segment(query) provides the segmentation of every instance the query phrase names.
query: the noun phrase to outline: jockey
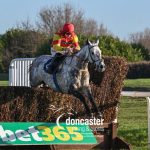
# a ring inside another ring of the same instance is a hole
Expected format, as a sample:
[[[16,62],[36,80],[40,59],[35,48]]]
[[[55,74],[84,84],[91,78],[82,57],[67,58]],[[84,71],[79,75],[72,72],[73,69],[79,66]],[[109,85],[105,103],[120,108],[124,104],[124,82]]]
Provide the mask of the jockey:
[[[64,28],[60,31],[54,34],[51,51],[52,58],[53,57],[51,62],[47,67],[48,70],[46,71],[49,73],[53,73],[53,72],[62,61],[65,56],[64,54],[71,54],[79,51],[80,49],[79,43],[78,42],[78,38],[74,31],[74,25],[70,23],[66,23],[63,27]]]
[[[63,27],[63,28],[60,32],[56,33],[55,34],[53,38],[52,47],[51,51],[52,55],[56,53],[56,51],[59,52],[67,52],[71,53],[69,52],[73,53],[80,50],[80,47],[78,42],[78,38],[74,31],[74,25],[70,23],[66,23]]]

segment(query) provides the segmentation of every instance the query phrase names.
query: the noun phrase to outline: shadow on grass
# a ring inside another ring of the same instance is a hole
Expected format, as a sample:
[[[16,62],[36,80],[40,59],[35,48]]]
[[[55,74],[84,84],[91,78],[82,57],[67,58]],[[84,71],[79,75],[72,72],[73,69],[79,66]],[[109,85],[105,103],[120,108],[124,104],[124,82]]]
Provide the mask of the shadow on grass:
[[[120,130],[118,131],[118,135],[124,139],[133,146],[138,147],[146,147],[148,144],[148,129],[146,128],[142,128],[140,129],[134,129],[124,130]]]

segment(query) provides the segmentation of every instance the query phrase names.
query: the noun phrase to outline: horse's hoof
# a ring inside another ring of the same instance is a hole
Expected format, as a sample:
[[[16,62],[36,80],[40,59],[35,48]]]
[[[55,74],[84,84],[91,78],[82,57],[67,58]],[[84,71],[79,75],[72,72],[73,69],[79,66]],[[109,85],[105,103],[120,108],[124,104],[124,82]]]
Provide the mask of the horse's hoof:
[[[98,112],[97,117],[101,119],[102,119],[103,116],[101,112]]]
[[[74,114],[77,115],[79,113],[75,111]]]

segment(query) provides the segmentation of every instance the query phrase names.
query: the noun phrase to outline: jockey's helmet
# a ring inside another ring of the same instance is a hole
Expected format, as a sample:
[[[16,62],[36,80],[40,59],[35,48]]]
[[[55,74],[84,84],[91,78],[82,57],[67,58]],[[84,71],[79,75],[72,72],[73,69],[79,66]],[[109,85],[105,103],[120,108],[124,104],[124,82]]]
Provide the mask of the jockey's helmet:
[[[66,23],[63,27],[63,32],[67,32],[71,33],[74,32],[74,25],[71,23]]]

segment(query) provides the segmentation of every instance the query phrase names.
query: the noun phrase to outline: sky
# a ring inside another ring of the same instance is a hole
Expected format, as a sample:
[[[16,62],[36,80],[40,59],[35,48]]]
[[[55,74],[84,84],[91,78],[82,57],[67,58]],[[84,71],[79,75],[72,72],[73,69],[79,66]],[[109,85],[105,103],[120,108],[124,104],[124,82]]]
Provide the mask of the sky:
[[[98,22],[99,24],[103,23],[107,28],[108,30],[121,39],[127,39],[131,33],[135,33],[137,32],[144,31],[145,28],[150,28],[150,0],[0,0],[0,34],[3,34],[8,30],[13,27],[17,27],[15,26],[20,23],[29,19],[32,24],[34,24],[38,19],[38,15],[41,9],[46,7],[50,8],[52,6],[62,5],[65,3],[69,3],[76,9],[83,10],[85,18],[92,18]]]

